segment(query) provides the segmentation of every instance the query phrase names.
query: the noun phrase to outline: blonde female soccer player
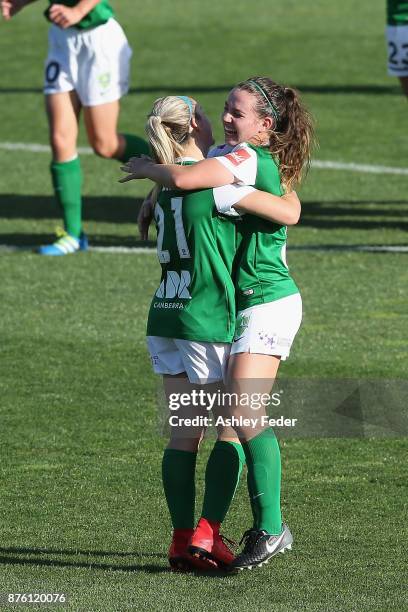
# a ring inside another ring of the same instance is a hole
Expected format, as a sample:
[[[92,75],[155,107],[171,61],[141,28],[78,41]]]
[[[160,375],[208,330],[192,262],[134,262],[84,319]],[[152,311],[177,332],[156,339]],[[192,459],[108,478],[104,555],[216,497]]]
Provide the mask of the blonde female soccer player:
[[[300,181],[304,167],[308,165],[313,135],[312,122],[296,91],[280,85],[265,77],[254,77],[237,85],[229,94],[223,113],[223,121],[226,145],[215,151],[216,157],[201,162],[189,168],[156,165],[148,160],[131,160],[125,167],[133,178],[149,178],[167,186],[189,189],[226,185],[249,185],[279,195]],[[228,370],[228,391],[243,394],[270,392],[281,361],[287,358],[302,319],[302,305],[299,289],[290,274],[286,261],[286,226],[297,222],[300,212],[300,203],[295,201],[288,205],[282,198],[270,206],[268,217],[255,205],[247,208],[245,200],[231,207],[247,213],[241,223],[237,224],[238,246],[234,264],[234,276],[238,314]],[[237,426],[236,430],[244,449],[248,468],[248,485],[254,520],[253,527],[244,534],[245,548],[230,565],[238,570],[266,563],[271,557],[292,546],[292,536],[287,526],[282,523],[280,500],[281,466],[279,445],[272,429],[262,424],[266,412],[257,411],[257,427]],[[200,557],[205,553],[209,527],[200,520],[192,538],[190,551]],[[240,402],[232,408],[231,415],[243,416]]]
[[[184,569],[193,565],[201,568],[230,565],[234,557],[219,534],[220,525],[226,514],[236,488],[244,457],[242,449],[232,427],[219,427],[217,441],[210,456],[206,471],[206,488],[201,521],[211,533],[199,558],[189,555],[188,550],[194,526],[195,480],[196,455],[205,427],[204,419],[195,425],[184,423],[184,419],[202,418],[208,415],[203,404],[194,404],[192,393],[200,387],[215,394],[221,388],[235,326],[235,299],[231,271],[232,262],[235,255],[236,234],[233,222],[219,211],[230,209],[233,203],[244,200],[249,207],[252,199],[259,206],[263,203],[266,215],[269,207],[281,199],[255,191],[250,187],[230,185],[222,188],[189,191],[170,188],[161,190],[154,208],[158,235],[157,250],[162,272],[160,283],[151,303],[147,327],[147,340],[154,371],[163,376],[165,390],[171,407],[184,392],[192,398],[187,406],[177,405],[171,417],[171,437],[163,457],[163,483],[174,531],[169,553],[170,564],[177,569]],[[177,162],[180,166],[191,167],[204,158],[213,142],[211,126],[199,104],[186,96],[168,96],[155,102],[147,124],[148,139],[156,160],[161,163]],[[214,413],[221,411],[221,407],[214,405]],[[298,197],[288,195],[288,203]]]
[[[44,88],[52,157],[50,168],[55,197],[62,209],[65,233],[51,245],[41,247],[38,252],[43,255],[65,255],[87,249],[88,241],[82,230],[81,197],[82,173],[77,148],[79,114],[83,112],[88,139],[95,153],[102,157],[126,161],[129,157],[150,151],[145,140],[129,134],[118,134],[117,129],[121,97],[128,92],[130,60],[132,52],[122,28],[115,19],[113,10],[107,0],[49,0],[49,7],[44,13],[51,25],[48,38],[48,55],[45,63]],[[3,19],[9,20],[24,7],[36,0],[0,0]]]

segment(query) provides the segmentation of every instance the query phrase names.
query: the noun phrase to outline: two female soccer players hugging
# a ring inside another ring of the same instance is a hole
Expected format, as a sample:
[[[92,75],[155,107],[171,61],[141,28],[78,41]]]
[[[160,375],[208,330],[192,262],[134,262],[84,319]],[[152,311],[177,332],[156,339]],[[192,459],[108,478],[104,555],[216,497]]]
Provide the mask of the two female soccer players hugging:
[[[226,392],[238,394],[270,393],[281,361],[285,360],[301,323],[302,309],[300,294],[286,264],[286,226],[297,223],[300,215],[300,203],[292,187],[301,180],[303,169],[309,162],[313,133],[310,117],[293,89],[283,87],[266,78],[254,77],[237,85],[229,94],[222,117],[226,144],[212,151],[210,159],[204,159],[213,141],[210,123],[199,104],[189,97],[171,96],[157,100],[149,117],[147,131],[155,162],[146,159],[130,161],[123,169],[130,174],[121,181],[148,177],[160,186],[154,212],[158,233],[158,255],[162,270],[161,282],[153,298],[147,325],[148,344],[155,372],[163,375],[166,392],[191,392],[195,385],[204,385],[208,390],[226,380]],[[204,502],[200,520],[194,530],[194,480],[196,456],[204,427],[173,427],[163,459],[163,484],[174,530],[169,553],[170,564],[177,569],[220,567],[236,570],[260,565],[292,545],[292,534],[282,521],[280,505],[281,466],[279,445],[273,431],[257,411],[257,426],[221,426],[206,468]],[[247,479],[254,524],[243,536],[244,549],[235,557],[220,535],[219,530],[233,497],[244,462],[248,468]],[[214,413],[238,417],[243,413],[239,401],[234,405],[217,406]],[[178,416],[200,414],[203,410],[188,405]]]

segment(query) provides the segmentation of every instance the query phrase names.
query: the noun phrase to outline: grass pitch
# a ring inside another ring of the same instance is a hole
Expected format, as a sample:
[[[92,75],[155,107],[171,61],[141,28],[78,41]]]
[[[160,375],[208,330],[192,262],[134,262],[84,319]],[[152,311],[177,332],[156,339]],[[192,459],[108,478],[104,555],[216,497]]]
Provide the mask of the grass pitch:
[[[161,489],[160,464],[164,440],[157,431],[156,380],[151,372],[144,343],[145,314],[160,273],[154,255],[91,253],[56,259],[40,258],[28,250],[0,256],[1,414],[0,592],[66,592],[71,610],[295,610],[407,610],[404,579],[407,501],[406,439],[290,439],[283,442],[283,512],[296,537],[293,551],[271,562],[266,568],[234,577],[172,575],[165,560],[171,528]],[[124,0],[116,10],[134,48],[133,89],[123,102],[121,129],[142,133],[144,120],[154,98],[169,92],[194,94],[212,117],[219,140],[218,117],[230,84],[254,74],[266,74],[301,89],[316,118],[320,145],[316,158],[341,162],[405,166],[407,106],[394,80],[385,77],[384,8],[382,2],[304,3],[260,0],[251,8],[241,0],[203,4],[193,0],[140,5]],[[408,220],[408,177],[314,169],[302,190],[303,213],[300,225],[289,231],[289,262],[305,301],[305,318],[290,360],[281,369],[285,377],[406,379],[407,339],[406,253],[364,253],[352,250],[357,245],[405,245]],[[3,58],[1,91],[1,142],[48,142],[40,88],[47,27],[39,3],[29,7],[10,24],[0,23],[0,53]],[[25,247],[49,241],[60,214],[54,209],[47,171],[48,155],[0,149],[0,243]],[[138,205],[149,184],[118,185],[118,164],[84,155],[85,192],[84,223],[94,246],[140,246],[135,223]],[[224,533],[236,539],[249,524],[249,509],[243,481],[225,524]],[[197,490],[202,492],[205,461],[212,445],[209,439],[202,448],[197,473]]]

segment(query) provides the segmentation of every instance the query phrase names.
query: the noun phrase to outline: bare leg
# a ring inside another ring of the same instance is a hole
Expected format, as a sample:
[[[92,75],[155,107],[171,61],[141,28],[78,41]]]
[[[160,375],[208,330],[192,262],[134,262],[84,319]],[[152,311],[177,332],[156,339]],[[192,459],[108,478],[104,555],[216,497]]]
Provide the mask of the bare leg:
[[[399,77],[399,80],[403,91],[406,96],[408,97],[408,77],[406,76],[402,77]]]
[[[117,127],[120,109],[120,102],[118,100],[113,102],[90,107],[84,107],[84,120],[87,132],[89,142],[96,154],[104,158],[111,159],[121,159],[126,145],[125,138],[117,132]]]
[[[231,356],[229,364],[227,389],[229,393],[234,393],[239,397],[244,394],[253,398],[257,398],[264,394],[270,394],[273,385],[275,380],[280,363],[280,357],[276,356],[266,355],[251,353],[239,353]],[[266,406],[264,405],[259,408],[254,409],[249,406],[245,406],[241,403],[232,407],[232,415],[239,417],[250,418],[254,418],[257,420],[256,425],[247,427],[243,426],[236,429],[241,440],[248,440],[259,434],[263,430],[267,428],[262,425],[262,416],[266,416]]]
[[[177,417],[176,423],[171,427],[170,438],[167,448],[196,452],[203,437],[205,430],[204,426],[185,426],[183,419],[192,419],[195,417],[200,417],[208,415],[206,411],[203,407],[190,405],[185,406],[181,406],[176,410],[173,411],[171,416]],[[198,387],[191,384],[185,374],[173,376],[167,375],[163,376],[163,380],[166,398],[169,402],[169,397],[173,394],[187,394],[191,396],[191,392]]]
[[[76,156],[77,152],[78,122],[81,106],[79,99],[75,91],[70,92],[46,95],[45,98],[46,109],[49,127],[49,136],[53,157],[54,162],[63,162],[71,160]]]

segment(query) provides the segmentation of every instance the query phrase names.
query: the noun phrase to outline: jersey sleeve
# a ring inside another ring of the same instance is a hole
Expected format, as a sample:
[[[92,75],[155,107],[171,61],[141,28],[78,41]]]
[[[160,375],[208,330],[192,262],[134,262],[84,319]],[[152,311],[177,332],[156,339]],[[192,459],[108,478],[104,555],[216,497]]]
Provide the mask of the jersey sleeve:
[[[244,143],[239,145],[238,145],[230,152],[224,155],[215,157],[215,159],[229,170],[234,176],[239,184],[246,185],[254,185],[256,181],[257,169],[257,156],[255,151]]]
[[[213,189],[213,193],[215,204],[217,211],[225,215],[232,216],[242,216],[239,212],[232,207],[244,197],[256,190],[252,187],[232,184],[219,187]]]

